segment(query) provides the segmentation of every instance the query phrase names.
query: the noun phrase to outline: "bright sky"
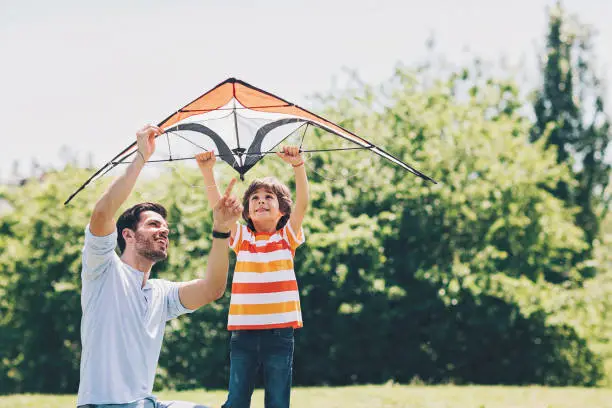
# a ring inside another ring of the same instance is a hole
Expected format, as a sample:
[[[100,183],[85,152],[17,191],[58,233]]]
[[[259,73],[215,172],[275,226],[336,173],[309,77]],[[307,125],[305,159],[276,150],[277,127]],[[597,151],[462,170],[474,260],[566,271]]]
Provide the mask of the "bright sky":
[[[21,173],[27,176],[33,158],[44,166],[62,163],[61,148],[67,146],[83,160],[91,152],[95,164],[101,165],[133,141],[136,129],[147,123],[157,123],[174,111],[231,75],[308,108],[310,95],[331,91],[334,78],[344,78],[344,68],[357,71],[364,80],[375,84],[389,78],[398,63],[410,65],[425,61],[427,38],[434,34],[438,51],[450,61],[460,63],[477,56],[494,61],[506,56],[510,61],[528,60],[526,76],[537,79],[535,59],[543,44],[546,31],[546,7],[554,4],[554,0],[431,0],[363,1],[359,0],[181,1],[138,1],[0,0],[0,117],[3,127],[0,149],[0,180],[8,178],[14,161],[19,161]],[[612,27],[612,0],[564,0],[565,8],[598,29],[595,45],[600,71],[611,85],[608,91],[608,113],[612,102]]]

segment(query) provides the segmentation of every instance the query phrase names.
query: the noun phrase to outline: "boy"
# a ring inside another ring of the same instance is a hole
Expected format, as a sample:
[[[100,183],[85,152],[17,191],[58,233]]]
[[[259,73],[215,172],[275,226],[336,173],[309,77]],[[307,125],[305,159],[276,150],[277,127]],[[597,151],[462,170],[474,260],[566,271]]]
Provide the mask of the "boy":
[[[276,155],[293,167],[296,184],[296,201],[293,210],[289,189],[272,177],[253,181],[244,194],[242,215],[247,225],[236,223],[230,229],[230,246],[237,254],[236,266],[234,271],[228,325],[231,334],[229,395],[224,407],[240,408],[249,407],[258,367],[262,366],[264,381],[266,408],[289,408],[294,344],[294,330],[303,326],[297,285],[293,263],[296,248],[304,242],[302,224],[309,202],[308,183],[303,160],[298,147],[286,146]],[[214,206],[221,197],[215,183],[213,167],[216,160],[213,152],[206,152],[195,156],[207,186],[207,197],[210,204]]]

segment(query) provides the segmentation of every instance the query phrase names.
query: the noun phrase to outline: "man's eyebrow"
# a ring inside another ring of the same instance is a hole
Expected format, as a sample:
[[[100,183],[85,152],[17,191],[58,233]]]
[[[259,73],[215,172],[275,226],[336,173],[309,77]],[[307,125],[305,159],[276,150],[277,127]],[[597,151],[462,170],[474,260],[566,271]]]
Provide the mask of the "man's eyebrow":
[[[155,219],[151,219],[147,221],[147,224],[155,223],[156,224],[162,224],[163,222],[159,220]],[[170,224],[166,221],[165,222],[167,227],[170,228]]]

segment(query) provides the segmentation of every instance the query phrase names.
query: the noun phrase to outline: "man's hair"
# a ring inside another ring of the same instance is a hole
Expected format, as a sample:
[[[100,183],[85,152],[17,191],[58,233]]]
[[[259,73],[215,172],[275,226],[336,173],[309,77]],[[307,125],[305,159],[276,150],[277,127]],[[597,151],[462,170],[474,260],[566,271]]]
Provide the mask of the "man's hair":
[[[271,192],[278,198],[280,212],[284,214],[277,224],[276,229],[279,230],[285,226],[290,216],[292,210],[291,207],[293,203],[291,198],[291,194],[289,188],[274,177],[267,177],[260,179],[255,179],[249,186],[245,192],[243,198],[243,209],[242,216],[248,226],[252,231],[256,231],[252,221],[249,217],[249,197],[259,189],[262,188]]]
[[[119,248],[121,254],[124,251],[126,244],[125,240],[122,235],[122,231],[127,228],[136,231],[140,218],[140,213],[147,211],[153,211],[161,215],[165,220],[167,216],[167,210],[161,205],[156,203],[146,202],[135,205],[123,212],[116,222],[117,234],[117,241]]]

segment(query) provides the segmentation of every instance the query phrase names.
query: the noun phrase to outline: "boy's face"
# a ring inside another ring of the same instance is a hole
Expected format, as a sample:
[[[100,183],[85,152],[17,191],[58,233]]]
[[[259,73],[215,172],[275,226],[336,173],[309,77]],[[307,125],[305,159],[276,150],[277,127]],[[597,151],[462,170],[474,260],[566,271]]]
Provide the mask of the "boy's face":
[[[253,193],[249,198],[249,216],[253,223],[270,222],[278,222],[283,215],[284,214],[280,212],[278,198],[274,193],[264,188],[260,188]]]

